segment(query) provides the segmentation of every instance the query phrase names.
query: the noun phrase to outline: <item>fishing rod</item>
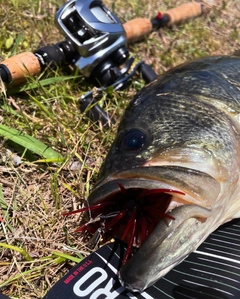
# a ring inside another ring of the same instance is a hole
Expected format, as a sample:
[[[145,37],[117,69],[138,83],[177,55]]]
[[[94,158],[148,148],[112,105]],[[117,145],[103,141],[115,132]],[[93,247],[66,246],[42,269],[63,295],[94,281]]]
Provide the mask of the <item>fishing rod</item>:
[[[55,23],[60,32],[65,38],[65,40],[53,45],[43,47],[33,52],[24,52],[7,59],[0,64],[0,76],[2,80],[9,87],[25,83],[29,76],[37,76],[49,66],[54,67],[60,67],[64,65],[71,65],[77,68],[82,75],[98,86],[97,91],[100,93],[105,89],[110,86],[117,90],[126,88],[129,84],[130,79],[137,73],[148,83],[156,79],[157,75],[151,67],[142,61],[136,65],[132,71],[130,71],[134,61],[134,58],[130,56],[127,46],[128,43],[135,42],[140,40],[152,32],[164,27],[169,26],[200,16],[207,10],[203,4],[195,2],[187,3],[175,8],[170,9],[163,14],[159,13],[153,19],[141,18],[136,18],[122,25],[119,19],[99,0],[70,0],[63,5],[58,11],[55,17]],[[98,105],[94,101],[92,96],[93,90],[79,98],[80,109],[83,113],[87,109],[87,116],[94,121],[101,121],[103,126],[108,127],[115,121]]]

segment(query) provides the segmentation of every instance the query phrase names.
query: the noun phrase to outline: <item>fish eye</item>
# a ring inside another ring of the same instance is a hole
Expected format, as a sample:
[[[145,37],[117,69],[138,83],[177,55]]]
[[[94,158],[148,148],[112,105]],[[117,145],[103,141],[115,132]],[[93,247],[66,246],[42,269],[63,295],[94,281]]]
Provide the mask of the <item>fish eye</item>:
[[[135,151],[141,149],[145,143],[146,138],[146,134],[142,131],[137,129],[132,129],[124,132],[121,136],[119,140],[119,142],[117,142],[117,149],[119,149],[129,151]]]

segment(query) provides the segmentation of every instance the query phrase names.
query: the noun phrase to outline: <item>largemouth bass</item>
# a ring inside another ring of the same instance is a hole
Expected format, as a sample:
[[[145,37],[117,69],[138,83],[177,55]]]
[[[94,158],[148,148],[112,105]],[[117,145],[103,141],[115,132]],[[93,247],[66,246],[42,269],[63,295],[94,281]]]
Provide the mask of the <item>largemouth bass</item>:
[[[183,260],[192,252],[217,228],[224,223],[240,216],[240,57],[219,56],[203,59],[179,66],[168,72],[144,88],[133,98],[125,112],[119,126],[117,135],[101,169],[99,179],[88,199],[92,218],[99,218],[100,224],[96,222],[87,224],[84,228],[100,228],[102,232],[128,243],[127,255],[119,274],[120,280],[124,286],[132,291],[141,291],[150,286]]]

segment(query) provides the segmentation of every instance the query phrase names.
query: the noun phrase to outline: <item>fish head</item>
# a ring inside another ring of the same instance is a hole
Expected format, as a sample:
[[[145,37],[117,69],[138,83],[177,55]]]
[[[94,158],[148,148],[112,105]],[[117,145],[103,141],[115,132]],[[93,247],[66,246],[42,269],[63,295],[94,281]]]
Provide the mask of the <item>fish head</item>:
[[[183,80],[192,80],[193,84],[199,81],[199,71],[192,71],[185,76],[180,72],[173,72],[152,83],[135,96],[126,110],[120,124],[116,138],[112,145],[100,172],[99,179],[88,199],[89,206],[100,205],[99,209],[91,210],[92,218],[101,216],[103,220],[103,231],[129,244],[131,248],[138,248],[131,258],[124,262],[119,274],[120,280],[127,289],[134,291],[142,291],[164,275],[184,259],[200,245],[212,231],[222,224],[238,216],[240,208],[239,197],[239,151],[239,125],[235,119],[228,115],[213,102],[202,96],[178,92],[178,87],[184,84]]]

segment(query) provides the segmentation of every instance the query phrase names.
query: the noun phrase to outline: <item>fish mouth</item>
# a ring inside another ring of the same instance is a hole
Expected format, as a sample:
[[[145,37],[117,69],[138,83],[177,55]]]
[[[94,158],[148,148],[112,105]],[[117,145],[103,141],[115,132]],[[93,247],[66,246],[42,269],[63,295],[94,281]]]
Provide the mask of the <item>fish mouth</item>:
[[[162,182],[142,178],[138,179],[117,179],[109,181],[96,191],[90,195],[88,202],[90,207],[97,207],[91,210],[91,219],[97,219],[101,222],[102,230],[114,237],[119,239],[128,244],[131,242],[134,247],[141,247],[158,223],[163,219],[167,227],[176,218],[171,214],[183,205],[190,205],[199,206],[194,203],[194,199],[183,191],[176,187]],[[91,221],[92,227],[96,226],[97,222]],[[96,196],[102,198],[96,201]]]
[[[213,199],[219,193],[219,184],[210,176],[201,172],[178,167],[155,166],[138,168],[126,171],[122,171],[100,181],[88,198],[89,207],[92,219],[98,218],[100,222],[96,221],[91,221],[84,227],[93,232],[100,228],[102,233],[121,240],[128,244],[125,256],[123,260],[123,266],[120,270],[120,282],[128,289],[132,291],[141,291],[157,280],[187,256],[194,248],[196,240],[181,252],[177,253],[179,245],[182,241],[192,237],[201,224],[212,214],[211,206]],[[205,198],[206,185],[212,189],[207,202]],[[150,273],[155,263],[161,264],[156,273]],[[173,258],[168,260],[169,252],[173,252]]]

